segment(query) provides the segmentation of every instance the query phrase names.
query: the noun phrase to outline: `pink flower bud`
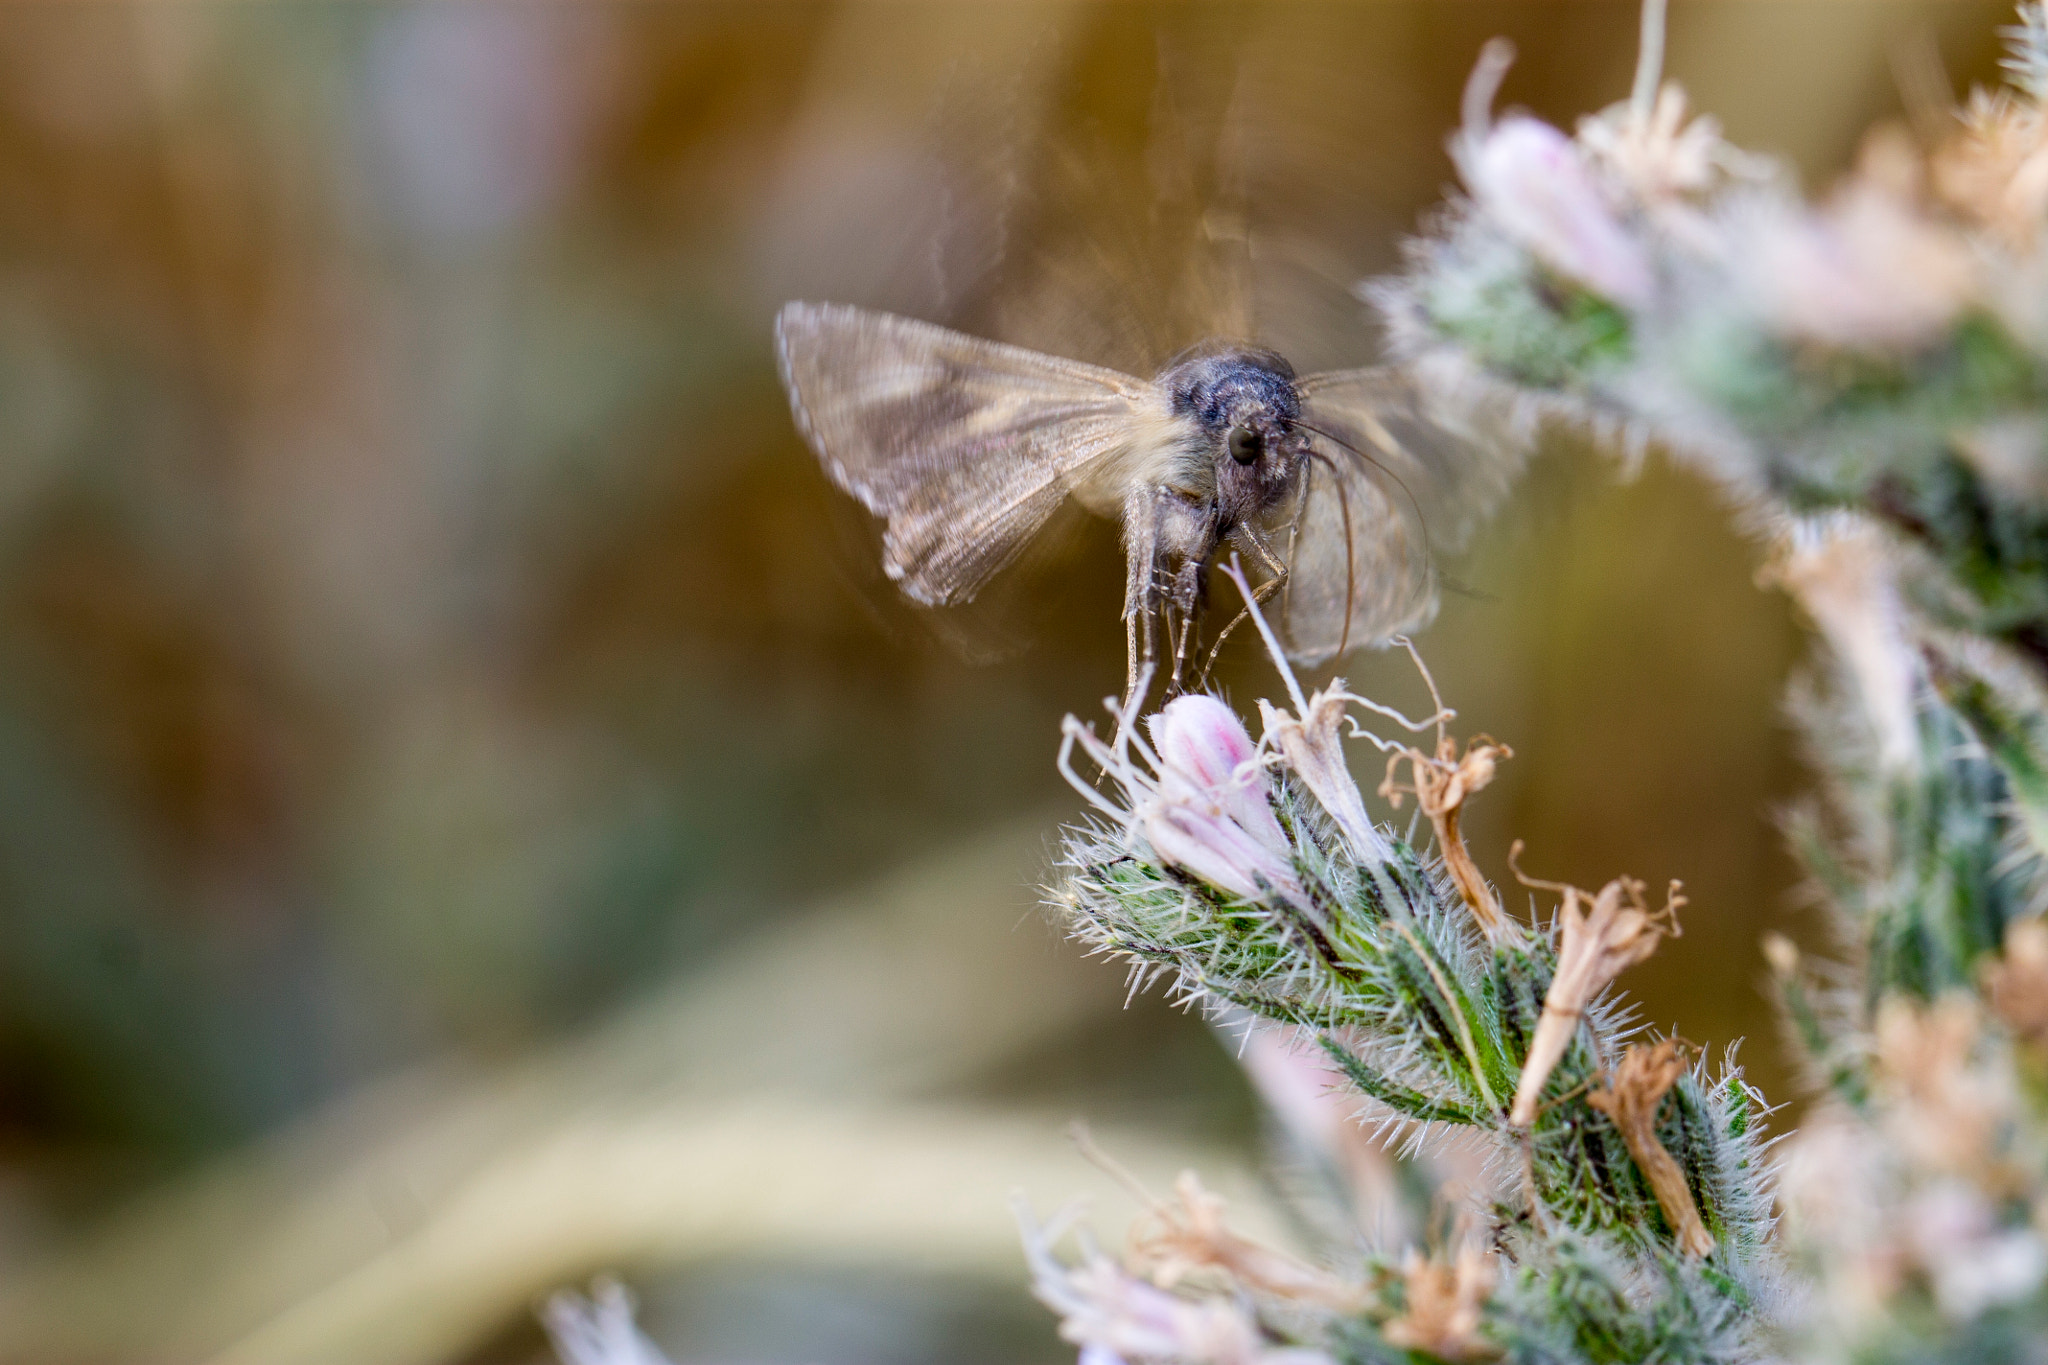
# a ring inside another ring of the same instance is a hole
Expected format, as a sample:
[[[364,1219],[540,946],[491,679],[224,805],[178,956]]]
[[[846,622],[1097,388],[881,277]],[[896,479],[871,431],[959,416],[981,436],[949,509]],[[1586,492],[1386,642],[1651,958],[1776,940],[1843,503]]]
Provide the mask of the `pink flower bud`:
[[[1160,859],[1213,886],[1248,900],[1262,900],[1275,892],[1300,903],[1304,898],[1291,864],[1291,847],[1270,805],[1268,784],[1256,749],[1242,723],[1226,705],[1207,695],[1178,697],[1151,719],[1152,737],[1160,758],[1158,789],[1140,811],[1140,823]]]
[[[1572,140],[1555,128],[1529,117],[1509,117],[1460,147],[1461,171],[1482,210],[1542,262],[1616,303],[1635,309],[1649,305],[1655,289],[1654,275],[1645,253],[1623,227]]]
[[[1144,809],[1141,820],[1146,837],[1161,860],[1215,887],[1246,900],[1261,901],[1275,892],[1300,905],[1307,901],[1287,855],[1253,836],[1246,828],[1203,799],[1163,793]]]
[[[1194,694],[1176,698],[1149,720],[1153,741],[1163,765],[1162,795],[1204,797],[1243,830],[1284,857],[1289,844],[1270,806],[1269,788],[1252,739],[1233,711],[1213,696]]]

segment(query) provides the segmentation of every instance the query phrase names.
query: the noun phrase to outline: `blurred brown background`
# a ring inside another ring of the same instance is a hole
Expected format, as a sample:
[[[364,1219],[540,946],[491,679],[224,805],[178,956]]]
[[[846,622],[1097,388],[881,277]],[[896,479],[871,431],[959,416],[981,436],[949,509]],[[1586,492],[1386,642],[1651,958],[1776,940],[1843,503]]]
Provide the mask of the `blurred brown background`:
[[[1183,303],[1152,207],[1178,165],[1192,204],[1223,180],[1289,251],[1270,326],[1305,368],[1370,360],[1375,337],[1348,284],[1381,269],[1452,177],[1443,146],[1479,44],[1506,33],[1522,52],[1503,97],[1563,123],[1626,94],[1636,15],[1625,3],[799,4],[14,4],[0,10],[0,1361],[536,1361],[535,1295],[613,1267],[635,1285],[648,1329],[679,1362],[779,1365],[1068,1359],[1024,1287],[1004,1198],[1021,1186],[1044,1208],[1103,1183],[1059,1136],[1076,1114],[1160,1183],[1187,1159],[1252,1199],[1257,1110],[1210,1032],[1066,950],[1031,908],[1054,824],[1078,805],[1052,771],[1056,726],[1120,682],[1119,559],[1110,529],[1092,526],[990,616],[936,630],[875,583],[867,529],[828,488],[791,429],[769,354],[768,319],[785,297],[834,298],[975,324],[1100,360],[1080,284],[1032,266],[1102,217],[1145,228],[1106,247],[1137,313]],[[1475,850],[1496,877],[1516,836],[1535,872],[1596,885],[1618,872],[1687,881],[1686,936],[1628,978],[1652,1021],[1744,1055],[1774,1098],[1791,1094],[1759,990],[1758,934],[1799,922],[1769,814],[1803,785],[1778,698],[1804,646],[1712,492],[1654,459],[1640,477],[1556,439],[1473,555],[1424,650],[1463,718],[1518,750],[1472,821]],[[1814,187],[1844,166],[1864,125],[1899,109],[1893,61],[1932,42],[1958,85],[1994,75],[1998,3],[1711,2],[1675,7],[1668,68],[1741,144],[1790,156]],[[1354,687],[1414,707],[1410,670],[1383,655],[1351,662]],[[937,638],[1007,639],[1014,626],[1034,648],[972,667]],[[1274,684],[1244,652],[1223,679],[1241,702]],[[1114,1237],[1130,1205],[1105,1196],[1097,1218]]]

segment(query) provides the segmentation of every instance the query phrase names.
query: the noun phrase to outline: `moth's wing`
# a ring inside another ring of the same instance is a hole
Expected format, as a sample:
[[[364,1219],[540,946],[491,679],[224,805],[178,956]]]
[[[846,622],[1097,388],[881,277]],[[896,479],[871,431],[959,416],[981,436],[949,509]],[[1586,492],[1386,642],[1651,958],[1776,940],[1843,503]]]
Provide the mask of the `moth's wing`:
[[[931,606],[965,602],[1018,554],[1077,484],[1133,443],[1152,386],[1117,372],[984,340],[919,321],[843,305],[790,303],[776,318],[777,355],[798,425],[832,480],[885,520],[884,569],[909,597]]]
[[[1315,662],[1419,628],[1433,618],[1437,604],[1434,557],[1461,549],[1477,526],[1502,500],[1527,457],[1532,433],[1497,415],[1441,395],[1402,369],[1380,368],[1317,374],[1300,381],[1301,420],[1311,431],[1314,453],[1289,527],[1274,528],[1290,566],[1280,618],[1289,652],[1303,662]]]

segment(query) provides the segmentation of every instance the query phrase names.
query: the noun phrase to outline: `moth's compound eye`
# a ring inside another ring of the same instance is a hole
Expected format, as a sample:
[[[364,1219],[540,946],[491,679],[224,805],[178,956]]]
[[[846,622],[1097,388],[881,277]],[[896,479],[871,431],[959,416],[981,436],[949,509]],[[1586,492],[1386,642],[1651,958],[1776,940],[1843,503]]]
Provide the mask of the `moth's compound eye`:
[[[1263,439],[1259,433],[1245,426],[1239,425],[1230,428],[1227,437],[1227,447],[1232,458],[1241,465],[1250,465],[1257,461],[1263,449]]]

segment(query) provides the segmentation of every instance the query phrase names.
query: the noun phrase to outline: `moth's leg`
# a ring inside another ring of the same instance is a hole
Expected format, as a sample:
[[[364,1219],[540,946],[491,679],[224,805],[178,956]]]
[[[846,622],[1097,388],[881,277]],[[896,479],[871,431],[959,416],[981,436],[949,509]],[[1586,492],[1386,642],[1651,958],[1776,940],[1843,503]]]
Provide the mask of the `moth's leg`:
[[[1127,609],[1124,614],[1124,621],[1127,650],[1127,679],[1124,697],[1127,705],[1136,688],[1138,667],[1137,660],[1138,643],[1137,638],[1137,621],[1135,615]]]
[[[1172,660],[1172,668],[1164,697],[1169,700],[1182,692],[1182,663],[1187,625],[1185,615],[1176,612],[1170,595],[1162,604],[1162,619],[1165,630],[1167,651]]]
[[[1287,578],[1289,571],[1287,564],[1277,553],[1261,531],[1247,523],[1242,523],[1232,529],[1230,536],[1233,545],[1257,561],[1260,568],[1270,576],[1270,584],[1277,585]]]
[[[1169,697],[1182,691],[1201,605],[1203,582],[1202,567],[1216,542],[1216,513],[1212,502],[1159,487],[1135,489],[1126,500],[1124,512],[1128,578],[1126,608],[1127,619],[1135,619],[1140,663],[1157,663],[1155,624],[1164,634],[1175,665],[1166,691]],[[1135,665],[1131,671],[1132,691],[1140,672]]]
[[[1137,618],[1140,645],[1138,658],[1129,670],[1127,703],[1141,699],[1137,697],[1138,688],[1153,677],[1158,657],[1156,634],[1160,622],[1161,607],[1155,583],[1151,581],[1152,576],[1148,574],[1144,600]]]
[[[1261,533],[1249,524],[1240,524],[1229,533],[1232,544],[1255,561],[1268,577],[1252,589],[1251,603],[1237,613],[1219,635],[1209,651],[1202,670],[1201,678],[1205,683],[1214,667],[1223,645],[1233,631],[1248,619],[1253,605],[1262,607],[1285,583],[1289,575],[1289,568]]]
[[[1188,656],[1194,644],[1201,608],[1204,559],[1196,557],[1183,558],[1175,574],[1170,599],[1172,609],[1179,618],[1173,641],[1174,656],[1171,689],[1176,696],[1184,690]]]
[[[1127,646],[1127,683],[1124,701],[1127,709],[1134,705],[1146,665],[1156,664],[1155,620],[1162,606],[1158,574],[1163,507],[1157,491],[1143,487],[1132,492],[1124,504],[1123,525],[1127,564],[1126,598],[1123,611]]]

